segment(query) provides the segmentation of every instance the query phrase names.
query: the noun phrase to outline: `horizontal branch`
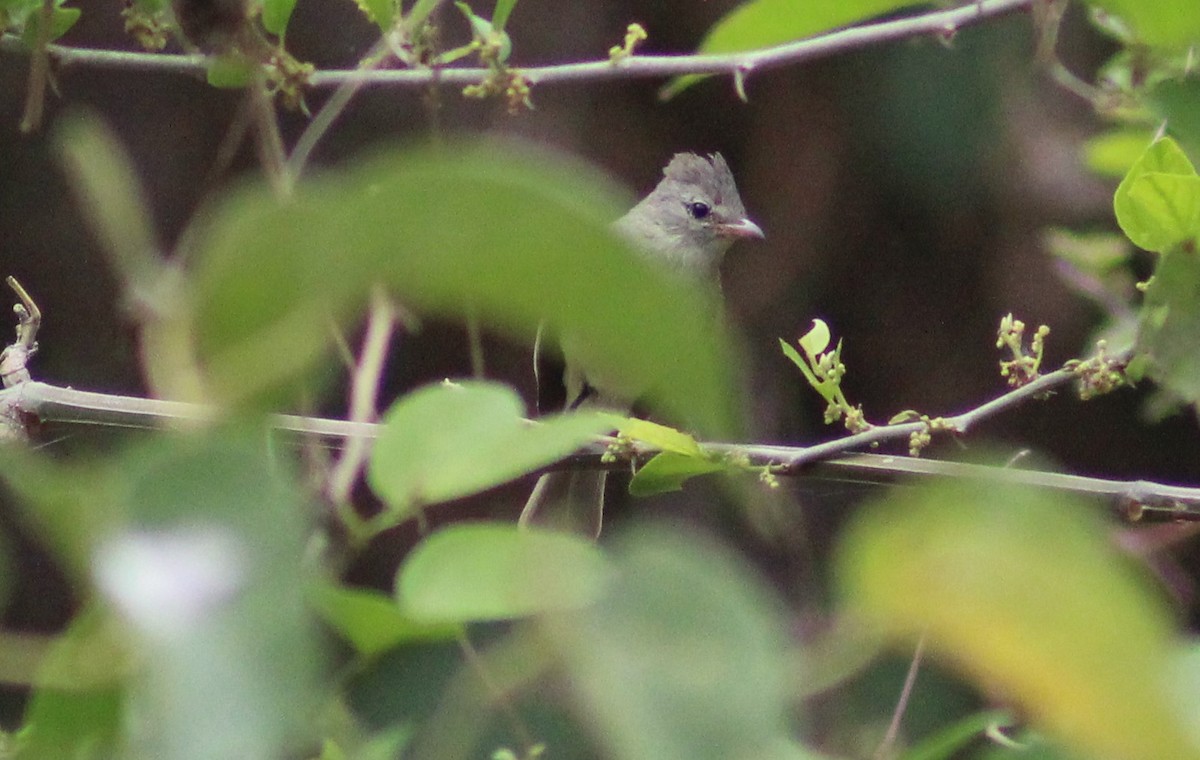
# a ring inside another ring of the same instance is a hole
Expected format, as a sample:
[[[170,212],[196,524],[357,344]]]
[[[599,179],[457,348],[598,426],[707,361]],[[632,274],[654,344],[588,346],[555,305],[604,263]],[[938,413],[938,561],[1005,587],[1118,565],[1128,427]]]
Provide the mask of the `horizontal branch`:
[[[873,429],[866,434],[854,435],[807,447],[722,443],[702,444],[707,451],[742,455],[753,466],[786,464],[778,474],[877,483],[890,483],[912,477],[970,478],[992,482],[1049,489],[1107,499],[1113,508],[1130,519],[1152,521],[1200,521],[1200,488],[1162,484],[1144,480],[1124,481],[1017,468],[979,465],[904,456],[846,453],[884,440],[903,439],[925,426],[922,422]],[[212,420],[215,410],[195,404],[86,392],[30,380],[0,392],[0,408],[15,410],[49,421],[154,428]],[[270,424],[279,431],[331,438],[376,439],[382,427],[377,424],[279,414],[270,417]],[[964,414],[945,419],[961,433],[982,419],[1065,383],[1074,374],[1060,369]],[[627,465],[600,462],[611,439],[601,439],[562,466],[622,467]]]
[[[975,0],[959,7],[848,28],[811,38],[747,52],[716,55],[633,55],[618,61],[602,60],[517,69],[533,85],[639,78],[662,78],[691,74],[732,76],[742,79],[754,72],[817,59],[878,44],[932,34],[948,41],[961,28],[1010,12],[1026,9],[1041,0]],[[203,75],[207,65],[205,56],[118,51],[82,48],[55,44],[48,46],[49,55],[61,66],[75,65],[181,74]],[[488,68],[422,68],[418,69],[350,69],[317,71],[309,78],[311,88],[332,88],[346,82],[383,86],[421,86],[436,83],[462,85],[478,83],[492,75]],[[18,36],[0,35],[0,51],[28,52]]]

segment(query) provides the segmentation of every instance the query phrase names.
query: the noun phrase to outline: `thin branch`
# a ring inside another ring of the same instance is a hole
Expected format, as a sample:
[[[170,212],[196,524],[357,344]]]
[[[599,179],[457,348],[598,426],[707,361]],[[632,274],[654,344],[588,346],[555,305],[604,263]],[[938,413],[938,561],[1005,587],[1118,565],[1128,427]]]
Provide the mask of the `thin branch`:
[[[1044,488],[1105,499],[1127,519],[1146,521],[1200,521],[1200,487],[1169,485],[1145,480],[1125,481],[1040,471],[962,463],[923,458],[870,454],[845,454],[866,444],[860,435],[807,447],[722,443],[703,443],[704,449],[716,453],[737,453],[753,465],[770,465],[788,461],[804,463],[782,469],[780,475],[804,476],[886,484],[913,477],[970,478],[1005,484]],[[208,420],[217,415],[213,409],[194,404],[87,392],[31,381],[0,392],[0,408],[15,409],[51,421],[131,427],[164,427],[182,420]],[[271,416],[271,425],[279,431],[338,439],[351,437],[376,438],[381,427],[377,424],[279,414]],[[557,464],[556,468],[588,467],[627,468],[627,463],[600,461],[612,439],[602,438],[579,454]],[[977,422],[984,406],[995,412],[1012,406],[1019,389],[957,418]],[[922,426],[920,422],[894,427],[910,429]],[[645,448],[637,453],[650,454],[654,451]]]
[[[396,310],[382,291],[380,288],[372,293],[370,309],[359,362],[352,378],[350,397],[350,421],[358,424],[373,423],[377,416],[377,398],[390,343],[397,323]],[[331,473],[326,491],[330,501],[339,509],[349,505],[352,488],[370,453],[370,437],[363,435],[353,435],[347,438],[346,446]]]
[[[908,668],[904,682],[885,735],[873,756],[874,760],[886,760],[896,755],[896,742],[900,731],[903,718],[909,704],[923,657],[927,637],[923,634],[918,640]]]
[[[881,22],[866,24],[754,51],[715,55],[633,55],[616,62],[606,60],[525,68],[519,70],[531,85],[589,82],[617,79],[673,77],[688,74],[726,75],[743,79],[751,73],[817,59],[879,44],[933,34],[948,39],[963,28],[997,16],[1029,8],[1041,0],[977,0],[958,7]],[[347,82],[384,86],[421,86],[441,82],[458,86],[480,82],[493,75],[491,68],[467,68],[363,70],[353,69],[316,71],[308,81],[313,88],[337,87]],[[46,50],[60,64],[203,75],[208,64],[203,56],[158,54],[78,48],[50,44]],[[0,40],[0,51],[27,51],[17,36],[4,35]]]

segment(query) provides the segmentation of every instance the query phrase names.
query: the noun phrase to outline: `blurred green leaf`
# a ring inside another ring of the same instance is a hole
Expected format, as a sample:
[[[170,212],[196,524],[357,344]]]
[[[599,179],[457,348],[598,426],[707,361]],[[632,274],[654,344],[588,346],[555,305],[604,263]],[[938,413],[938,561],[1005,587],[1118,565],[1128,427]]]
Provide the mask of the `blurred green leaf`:
[[[1114,196],[1114,210],[1119,224],[1125,233],[1136,245],[1149,251],[1164,252],[1187,240],[1193,240],[1200,231],[1200,180],[1188,158],[1173,140],[1164,137],[1148,147],[1119,185]]]
[[[76,198],[82,207],[92,231],[101,242],[124,286],[131,291],[148,293],[161,273],[162,263],[158,255],[159,248],[152,227],[152,217],[131,159],[110,129],[94,115],[75,114],[63,121],[55,136],[61,160],[71,179]]]
[[[1110,525],[1099,516],[1098,507],[1056,494],[963,480],[893,492],[884,502],[861,511],[846,530],[838,551],[836,570],[844,599],[849,607],[883,632],[908,641],[924,635],[932,652],[968,673],[982,689],[1004,694],[1035,726],[1092,756],[1112,758],[1195,758],[1200,750],[1189,713],[1163,688],[1176,644],[1171,616],[1145,574],[1113,548]]]
[[[591,412],[571,412],[543,417],[534,425],[523,419],[524,405],[514,390],[507,386],[486,382],[429,385],[400,398],[383,417],[384,428],[374,446],[368,471],[368,480],[378,495],[386,501],[395,519],[408,517],[421,507],[481,492],[564,458],[612,426],[607,417]]]
[[[680,491],[685,481],[693,477],[724,471],[728,467],[723,463],[706,457],[683,454],[672,451],[665,451],[656,455],[637,470],[629,485],[629,494],[640,497],[667,492]]]
[[[660,527],[643,529],[623,539],[615,549],[618,577],[598,604],[570,614],[548,616],[543,622],[547,637],[561,651],[581,720],[588,723],[593,737],[607,747],[606,757],[628,760],[647,758],[729,759],[734,757],[795,758],[807,756],[790,741],[789,671],[780,606],[765,583],[726,548],[698,535]]]
[[[621,435],[650,445],[665,451],[673,452],[687,456],[698,457],[705,455],[695,438],[674,428],[644,419],[610,415],[613,424]]]
[[[311,598],[322,619],[351,643],[359,654],[369,657],[381,654],[405,642],[453,639],[460,629],[453,625],[429,625],[414,622],[401,613],[392,597],[376,590],[321,584],[312,591]]]
[[[496,0],[496,3],[492,18],[492,25],[498,33],[503,31],[509,17],[518,0]]]
[[[125,698],[122,679],[128,675],[133,660],[126,639],[127,632],[115,625],[110,616],[93,605],[77,615],[66,632],[54,643],[39,672],[24,719],[27,726],[20,756],[34,758],[78,758],[82,760],[105,760],[114,756],[122,727]]]
[[[119,469],[92,462],[58,463],[39,452],[17,447],[0,446],[0,474],[5,484],[18,497],[18,504],[23,517],[28,520],[42,541],[71,575],[85,578],[95,544],[119,529],[125,520],[124,494],[125,484]]]
[[[395,22],[398,7],[397,0],[355,0],[360,10],[385,33],[390,32]]]
[[[427,537],[406,559],[396,576],[396,591],[402,612],[414,620],[432,622],[472,622],[518,618],[554,610],[577,608],[595,601],[610,581],[611,569],[603,553],[593,544],[570,534],[536,529],[525,529],[509,523],[469,523],[446,527]]]
[[[750,0],[736,7],[714,24],[701,43],[697,52],[705,54],[735,53],[768,47],[812,36],[918,4],[909,0],[809,0],[799,3],[789,0]],[[664,86],[661,95],[665,98],[672,97],[704,77],[691,75],[676,78]]]
[[[240,54],[209,56],[206,74],[206,79],[209,85],[217,88],[230,89],[241,89],[246,87],[253,81],[255,73],[255,64]]]
[[[1167,48],[1182,48],[1200,41],[1200,17],[1192,0],[1092,0],[1091,4],[1115,14],[1128,24],[1137,39],[1151,46],[1159,46]]]
[[[281,38],[285,36],[287,26],[296,4],[296,0],[262,0],[262,19],[263,27],[269,32]]]
[[[41,20],[41,2],[15,4],[11,7],[14,12],[9,12],[10,21],[23,22],[22,39],[26,45],[33,47],[37,45]],[[46,41],[52,42],[58,39],[68,31],[78,20],[81,16],[81,9],[63,7],[63,0],[55,0],[51,14],[50,33]]]
[[[133,5],[148,14],[155,14],[165,12],[169,5],[168,0],[133,0]]]
[[[900,756],[900,760],[948,760],[958,756],[957,753],[966,749],[967,745],[976,740],[986,731],[993,726],[1004,726],[1012,723],[1014,718],[1006,712],[997,710],[981,711],[956,721],[908,749]]]
[[[303,562],[309,506],[296,490],[288,466],[267,456],[261,432],[212,431],[192,436],[155,436],[121,454],[115,466],[127,481],[127,527],[96,543],[91,570],[97,587],[129,627],[139,658],[136,676],[128,681],[128,711],[139,719],[126,722],[126,742],[136,756],[186,760],[219,757],[279,757],[312,740],[311,711],[320,695],[317,678],[323,659],[316,645],[316,629],[305,606]]]
[[[491,143],[475,143],[442,150],[388,152],[357,165],[314,177],[283,205],[262,185],[242,190],[209,211],[197,232],[194,309],[198,348],[217,398],[246,400],[283,384],[317,363],[329,342],[331,319],[352,317],[372,285],[385,281],[405,306],[444,316],[475,314],[491,327],[530,340],[543,319],[554,334],[571,336],[581,363],[615,381],[616,390],[644,396],[678,419],[708,434],[730,435],[738,427],[731,375],[737,365],[727,333],[711,327],[717,293],[699,289],[629,248],[609,226],[627,207],[609,181],[594,169],[552,154]]]
[[[1194,404],[1200,401],[1200,336],[1200,263],[1194,251],[1177,251],[1161,258],[1146,292],[1141,316],[1137,348],[1145,357],[1148,363],[1147,374],[1180,398]]]
[[[1084,159],[1089,169],[1102,176],[1121,178],[1126,175],[1153,140],[1153,136],[1148,130],[1127,128],[1122,128],[1109,131],[1085,141],[1083,148]]]
[[[1194,77],[1185,78],[1181,77],[1165,80],[1157,85],[1151,93],[1150,98],[1156,112],[1166,123],[1167,131],[1178,140],[1181,146],[1193,161],[1200,160],[1200,82]]]

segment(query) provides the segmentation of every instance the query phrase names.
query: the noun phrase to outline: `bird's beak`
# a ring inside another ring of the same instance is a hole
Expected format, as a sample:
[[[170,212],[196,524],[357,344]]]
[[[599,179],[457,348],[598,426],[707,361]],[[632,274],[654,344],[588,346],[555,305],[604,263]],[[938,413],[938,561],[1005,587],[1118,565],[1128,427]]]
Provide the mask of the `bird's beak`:
[[[732,222],[720,224],[717,228],[719,236],[735,239],[750,238],[765,239],[765,234],[759,226],[747,218],[743,218]]]

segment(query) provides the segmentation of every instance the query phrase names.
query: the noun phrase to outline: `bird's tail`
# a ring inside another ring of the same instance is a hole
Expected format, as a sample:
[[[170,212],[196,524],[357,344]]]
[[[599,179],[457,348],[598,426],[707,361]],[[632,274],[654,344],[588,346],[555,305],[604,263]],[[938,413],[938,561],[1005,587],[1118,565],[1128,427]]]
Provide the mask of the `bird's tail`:
[[[540,477],[519,518],[519,524],[523,527],[532,525],[579,534],[592,539],[598,538],[602,527],[605,482],[607,473],[603,470],[551,471]]]

